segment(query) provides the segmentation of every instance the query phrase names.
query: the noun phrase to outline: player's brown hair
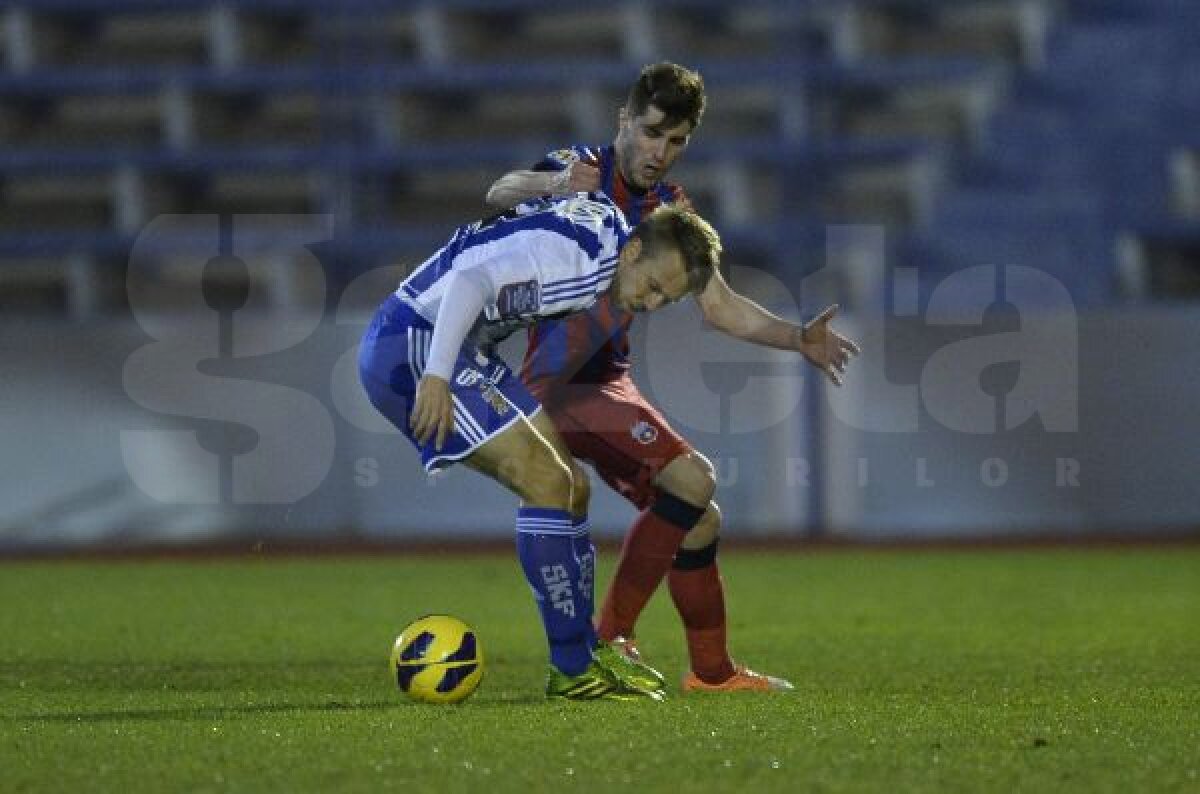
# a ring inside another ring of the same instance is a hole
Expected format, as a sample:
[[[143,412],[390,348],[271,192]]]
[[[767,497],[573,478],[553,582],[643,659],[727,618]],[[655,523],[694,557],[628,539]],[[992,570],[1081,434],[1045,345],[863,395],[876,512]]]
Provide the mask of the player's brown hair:
[[[664,205],[655,210],[637,225],[631,234],[641,240],[645,252],[652,254],[664,245],[677,248],[683,254],[689,292],[698,293],[704,290],[718,266],[723,249],[719,235],[712,226],[695,212],[678,206]]]
[[[706,101],[704,81],[698,72],[670,62],[663,62],[645,66],[629,92],[625,106],[631,116],[641,116],[651,104],[663,112],[666,125],[673,126],[685,120],[689,122],[693,130],[699,125],[705,109]]]

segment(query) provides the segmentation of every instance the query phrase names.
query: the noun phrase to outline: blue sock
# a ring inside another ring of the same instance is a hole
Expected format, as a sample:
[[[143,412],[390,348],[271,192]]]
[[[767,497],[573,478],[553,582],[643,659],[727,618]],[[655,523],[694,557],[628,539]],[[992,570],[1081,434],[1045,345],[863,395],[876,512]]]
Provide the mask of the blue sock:
[[[524,573],[538,604],[550,650],[551,663],[566,675],[574,676],[583,672],[591,662],[591,637],[590,599],[582,599],[580,583],[582,571],[576,554],[574,521],[569,511],[546,508],[520,507],[517,518],[517,549]]]
[[[587,516],[573,518],[573,528],[576,533],[573,538],[574,553],[580,570],[579,585],[580,596],[584,606],[583,610],[587,619],[588,644],[590,648],[595,648],[599,642],[594,623],[594,600],[595,548],[589,536],[590,523]]]

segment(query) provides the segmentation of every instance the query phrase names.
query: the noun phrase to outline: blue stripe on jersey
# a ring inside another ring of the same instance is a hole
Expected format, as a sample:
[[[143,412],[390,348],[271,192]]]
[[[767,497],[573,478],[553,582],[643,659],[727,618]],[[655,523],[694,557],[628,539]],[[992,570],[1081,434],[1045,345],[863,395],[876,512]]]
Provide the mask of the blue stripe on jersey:
[[[543,292],[551,292],[591,278],[595,275],[595,271],[593,273],[580,276],[557,280],[543,285]],[[597,272],[603,270],[607,269],[610,265],[618,260],[619,256],[612,256],[597,263],[598,268]]]
[[[655,191],[657,194],[661,205],[666,205],[671,203],[674,198],[673,192],[665,183],[659,182],[656,186]]]
[[[485,229],[476,232],[468,236],[457,253],[464,252],[472,248],[506,238],[520,232],[541,230],[554,232],[576,243],[593,260],[599,255],[603,245],[599,235],[586,228],[574,223],[551,210],[547,210],[529,215],[502,219]]]
[[[581,279],[573,280],[574,283],[558,285],[551,289],[543,289],[542,295],[553,295],[568,292],[574,292],[578,290],[592,285],[608,276],[614,272],[619,263],[615,260],[608,265],[599,269],[591,274]]]
[[[544,303],[558,302],[595,292],[600,283],[607,281],[611,281],[616,269],[616,264],[611,267],[593,274],[588,282],[557,290],[552,293],[543,293],[542,299]]]
[[[416,298],[427,290],[446,272],[450,269],[449,265],[445,260],[447,248],[443,250],[412,272],[402,285],[406,294],[411,297]]]
[[[579,292],[557,296],[543,301],[543,308],[560,303],[569,303],[583,297],[590,296],[597,296],[604,291],[608,289],[609,284],[604,284],[604,289],[598,289],[603,281],[589,289],[580,290]],[[611,277],[608,281],[611,283]]]
[[[550,209],[528,215],[500,219],[485,229],[472,229],[472,225],[459,227],[445,247],[410,274],[403,283],[406,293],[415,298],[429,289],[446,273],[453,268],[454,260],[463,252],[473,247],[503,239],[519,232],[540,230],[554,232],[576,243],[590,258],[595,259],[601,251],[603,244],[598,234],[559,215]],[[616,233],[619,245],[624,243],[625,237],[619,223],[610,224]]]
[[[614,274],[609,272],[590,284],[580,286],[579,288],[542,297],[542,303],[543,307],[553,304],[571,301],[587,296],[597,296],[606,289],[613,279]]]
[[[453,259],[461,249],[460,244],[476,230],[479,222],[475,222],[457,227],[446,244],[435,254],[406,278],[404,283],[412,292],[411,297],[417,298],[428,289],[453,267]]]

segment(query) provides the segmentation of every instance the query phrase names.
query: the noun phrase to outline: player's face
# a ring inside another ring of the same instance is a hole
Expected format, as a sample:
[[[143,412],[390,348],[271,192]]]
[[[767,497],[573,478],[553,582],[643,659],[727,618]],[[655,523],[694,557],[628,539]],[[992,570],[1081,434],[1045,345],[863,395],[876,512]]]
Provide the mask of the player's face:
[[[687,146],[691,132],[691,124],[685,120],[675,124],[667,124],[664,113],[652,104],[640,115],[631,117],[626,109],[621,109],[615,146],[618,167],[627,184],[639,190],[647,190],[663,179],[674,163]]]
[[[653,255],[646,254],[639,238],[632,238],[622,250],[617,270],[610,291],[613,304],[622,310],[634,312],[652,311],[679,300],[688,295],[688,283],[683,255],[679,250],[664,245]]]

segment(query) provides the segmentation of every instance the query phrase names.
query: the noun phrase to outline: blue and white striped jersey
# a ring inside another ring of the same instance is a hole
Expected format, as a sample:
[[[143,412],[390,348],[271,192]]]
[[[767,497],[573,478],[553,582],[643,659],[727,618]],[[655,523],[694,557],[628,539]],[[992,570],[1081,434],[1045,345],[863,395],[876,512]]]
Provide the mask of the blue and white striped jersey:
[[[556,198],[542,198],[525,202],[504,213],[460,227],[446,245],[415,270],[395,292],[429,322],[435,323],[441,307],[447,273],[458,270],[475,270],[490,286],[482,315],[477,322],[477,336],[491,341],[539,320],[586,310],[608,289],[616,272],[618,253],[630,233],[622,212],[606,194],[596,192]]]

